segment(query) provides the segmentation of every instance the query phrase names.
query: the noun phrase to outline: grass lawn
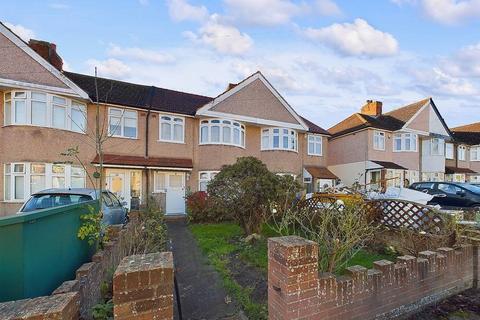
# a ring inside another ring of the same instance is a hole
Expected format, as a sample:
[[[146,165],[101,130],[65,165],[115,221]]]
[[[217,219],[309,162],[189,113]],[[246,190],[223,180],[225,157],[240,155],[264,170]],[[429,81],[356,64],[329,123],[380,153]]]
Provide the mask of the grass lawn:
[[[239,302],[249,319],[267,319],[267,310],[266,301],[258,301],[258,299],[252,299],[251,294],[253,289],[250,287],[243,287],[237,283],[233,277],[228,265],[230,257],[235,253],[245,263],[256,268],[266,276],[268,266],[267,237],[271,237],[276,235],[274,231],[265,226],[262,231],[265,238],[252,244],[247,244],[241,241],[242,231],[240,227],[233,223],[220,223],[218,224],[191,224],[190,228],[203,252],[207,255],[214,268],[222,275],[224,285],[229,293]],[[355,265],[360,265],[371,269],[374,261],[385,259],[394,261],[395,256],[386,254],[373,253],[366,250],[360,250],[337,274],[344,274],[347,267]]]

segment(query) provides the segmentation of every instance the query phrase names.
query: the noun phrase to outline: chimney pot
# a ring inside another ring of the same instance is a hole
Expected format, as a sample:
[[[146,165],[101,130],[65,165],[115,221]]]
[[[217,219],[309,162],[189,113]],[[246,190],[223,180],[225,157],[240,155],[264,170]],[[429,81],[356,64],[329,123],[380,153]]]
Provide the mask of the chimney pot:
[[[362,106],[361,111],[362,114],[373,116],[378,116],[382,114],[382,102],[380,101],[370,100],[366,100],[366,104]]]

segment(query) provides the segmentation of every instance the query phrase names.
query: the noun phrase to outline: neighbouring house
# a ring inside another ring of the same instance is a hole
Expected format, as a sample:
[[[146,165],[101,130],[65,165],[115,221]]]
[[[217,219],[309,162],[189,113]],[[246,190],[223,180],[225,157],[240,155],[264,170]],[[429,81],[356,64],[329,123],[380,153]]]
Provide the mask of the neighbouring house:
[[[99,106],[99,130],[109,134],[103,149],[104,185],[134,208],[151,196],[157,199],[167,214],[185,214],[185,196],[187,191],[205,190],[208,183],[223,166],[235,162],[238,157],[255,156],[264,162],[272,172],[292,175],[302,180],[309,191],[318,191],[333,184],[336,176],[327,169],[328,143],[329,132],[297,114],[294,110],[259,71],[237,84],[230,84],[226,91],[213,98],[205,96],[62,71],[62,60],[52,43],[34,40],[26,43],[0,22],[0,101],[1,107],[0,150],[0,216],[14,213],[29,195],[39,190],[52,187],[93,187],[91,176],[96,172],[101,161],[96,153],[93,139],[96,128],[97,101]],[[79,147],[78,161],[61,155],[70,147]]]
[[[443,181],[445,173],[445,141],[452,141],[452,135],[431,97],[422,100],[386,113],[382,112],[382,102],[368,100],[359,113],[354,114],[332,127],[328,130],[332,135],[329,141],[329,150],[328,167],[344,184],[349,185],[356,183],[367,186],[367,189],[379,189],[391,186],[403,186],[419,181]]]
[[[450,128],[455,141],[446,144],[446,173],[445,177],[446,181],[463,182],[471,182],[480,183],[480,122],[470,124],[453,128]]]

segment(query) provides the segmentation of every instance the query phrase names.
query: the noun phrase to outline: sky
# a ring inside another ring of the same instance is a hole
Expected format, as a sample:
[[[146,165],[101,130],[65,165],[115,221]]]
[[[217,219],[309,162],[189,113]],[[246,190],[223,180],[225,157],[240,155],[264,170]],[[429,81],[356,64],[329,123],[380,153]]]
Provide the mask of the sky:
[[[2,3],[0,19],[26,40],[32,38],[54,42],[69,71],[92,74],[97,66],[99,76],[216,97],[231,83],[237,83],[259,69],[296,111],[324,128],[328,128],[360,109],[367,99],[383,101],[384,112],[431,96],[450,127],[480,121],[480,0],[226,0],[212,1],[190,0],[143,0],[25,1],[18,0]]]

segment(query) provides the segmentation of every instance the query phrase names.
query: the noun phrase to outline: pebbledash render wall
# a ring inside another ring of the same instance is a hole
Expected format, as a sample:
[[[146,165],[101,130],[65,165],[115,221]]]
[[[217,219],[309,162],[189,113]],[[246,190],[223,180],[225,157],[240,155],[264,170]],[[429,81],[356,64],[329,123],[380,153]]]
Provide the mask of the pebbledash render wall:
[[[479,270],[480,256],[478,247],[466,245],[456,249],[448,248],[440,248],[435,251],[420,252],[419,257],[407,256],[398,257],[396,263],[384,260],[374,262],[374,269],[368,269],[358,266],[348,267],[349,275],[338,278],[329,273],[318,274],[318,247],[316,243],[296,236],[269,238],[268,249],[269,264],[268,269],[268,301],[269,319],[275,320],[314,319],[322,320],[335,319],[389,319],[407,316],[436,301],[470,288],[479,286]]]

